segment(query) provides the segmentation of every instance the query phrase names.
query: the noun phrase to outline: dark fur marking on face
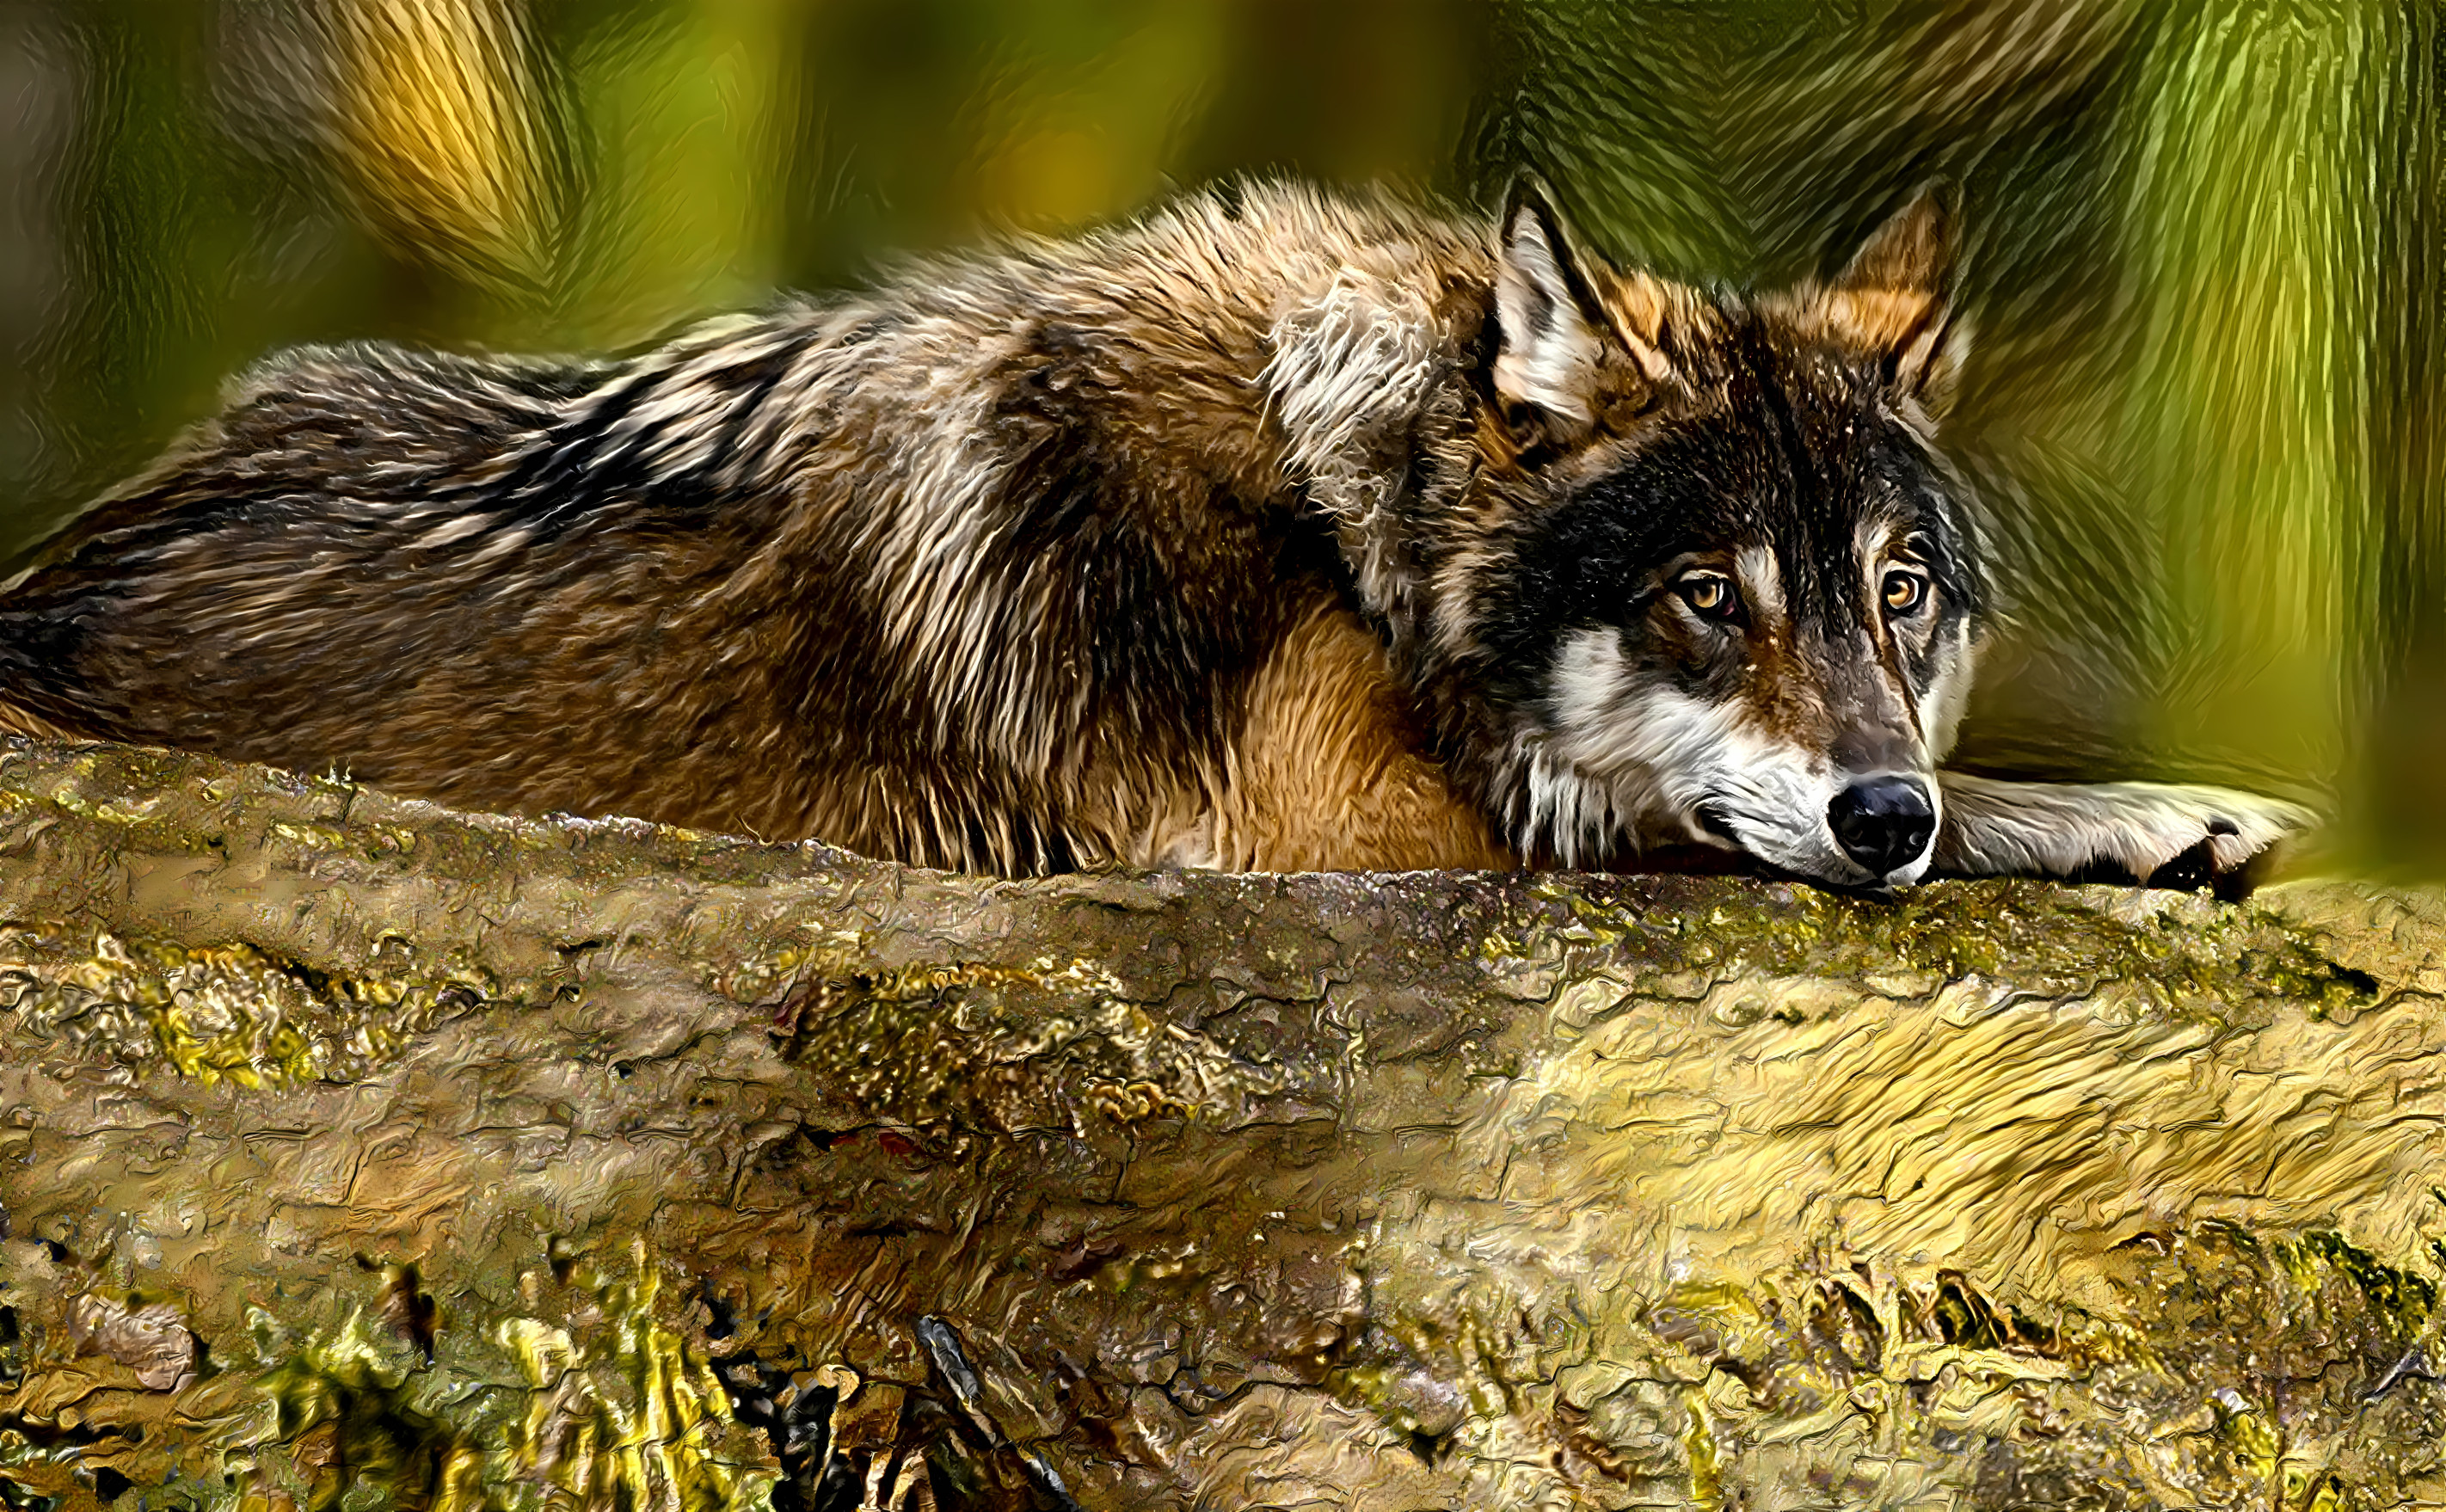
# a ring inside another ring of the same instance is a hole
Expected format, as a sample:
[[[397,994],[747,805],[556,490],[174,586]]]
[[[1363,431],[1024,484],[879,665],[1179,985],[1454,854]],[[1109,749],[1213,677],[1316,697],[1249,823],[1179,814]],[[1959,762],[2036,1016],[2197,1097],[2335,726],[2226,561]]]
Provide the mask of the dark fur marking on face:
[[[1694,699],[1734,698],[1761,650],[1739,633],[1694,633],[1656,598],[1665,566],[1685,557],[1723,562],[1745,547],[1772,550],[1780,571],[1783,616],[1794,641],[1766,660],[1826,672],[1857,663],[1847,642],[1880,623],[1856,542],[1863,520],[1890,513],[1894,537],[1918,536],[1941,600],[1927,619],[1932,634],[1905,659],[1915,692],[1932,676],[1934,633],[1979,604],[1946,485],[1909,433],[1884,407],[1869,375],[1809,348],[1789,348],[1770,323],[1733,306],[1721,312],[1728,335],[1714,350],[1726,367],[1717,399],[1660,420],[1616,468],[1573,494],[1528,513],[1515,529],[1511,576],[1496,586],[1483,633],[1513,699],[1534,700],[1549,649],[1576,628],[1609,624],[1624,630],[1626,661],[1635,673],[1663,677]]]

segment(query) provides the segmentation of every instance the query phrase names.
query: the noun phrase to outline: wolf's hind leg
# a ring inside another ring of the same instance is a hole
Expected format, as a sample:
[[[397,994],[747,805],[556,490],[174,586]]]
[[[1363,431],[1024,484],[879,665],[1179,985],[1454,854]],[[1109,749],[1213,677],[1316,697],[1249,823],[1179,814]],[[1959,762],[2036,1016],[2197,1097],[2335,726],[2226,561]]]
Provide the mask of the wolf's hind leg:
[[[2067,784],[2008,782],[1940,771],[1944,809],[1932,872],[1955,876],[2019,875],[2086,880],[2124,880],[2187,888],[2214,884],[2222,894],[2247,891],[2253,863],[2315,823],[2315,815],[2297,804],[2217,787],[2146,784]]]

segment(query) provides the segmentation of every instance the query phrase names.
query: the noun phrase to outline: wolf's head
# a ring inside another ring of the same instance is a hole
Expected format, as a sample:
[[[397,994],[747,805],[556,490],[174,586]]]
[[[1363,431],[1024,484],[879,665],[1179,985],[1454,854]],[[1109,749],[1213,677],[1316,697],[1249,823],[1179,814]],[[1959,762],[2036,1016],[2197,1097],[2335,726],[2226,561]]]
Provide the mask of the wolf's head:
[[[1436,565],[1430,638],[1476,685],[1474,723],[1500,731],[1482,764],[1522,847],[1588,864],[1629,843],[1695,841],[1738,848],[1787,871],[1839,883],[1911,882],[1929,867],[1940,802],[1932,768],[1949,745],[1967,692],[1980,580],[1957,480],[1933,448],[1932,425],[1956,357],[1947,304],[1953,217],[1943,197],[1929,192],[1887,222],[1834,280],[1757,299],[1704,293],[1579,255],[1539,196],[1518,196],[1502,225],[1475,474],[1452,546]]]

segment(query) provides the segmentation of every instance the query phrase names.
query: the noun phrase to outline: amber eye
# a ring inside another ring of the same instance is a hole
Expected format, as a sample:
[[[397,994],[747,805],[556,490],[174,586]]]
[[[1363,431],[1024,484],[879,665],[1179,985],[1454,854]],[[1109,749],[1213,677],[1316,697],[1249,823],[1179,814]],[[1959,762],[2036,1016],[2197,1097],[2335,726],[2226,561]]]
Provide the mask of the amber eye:
[[[1705,617],[1722,620],[1732,619],[1740,611],[1739,595],[1731,579],[1719,574],[1691,574],[1681,578],[1674,586],[1695,612]]]
[[[1889,614],[1903,615],[1916,612],[1927,599],[1928,580],[1923,574],[1897,571],[1887,574],[1883,582],[1883,596]]]

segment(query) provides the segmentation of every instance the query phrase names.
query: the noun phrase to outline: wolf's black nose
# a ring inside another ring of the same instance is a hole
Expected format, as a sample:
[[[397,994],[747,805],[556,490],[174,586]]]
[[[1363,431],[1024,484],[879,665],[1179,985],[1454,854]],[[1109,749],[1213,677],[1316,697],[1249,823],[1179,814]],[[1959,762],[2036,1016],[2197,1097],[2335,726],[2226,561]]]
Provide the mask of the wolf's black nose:
[[[1898,776],[1877,776],[1857,781],[1838,792],[1829,803],[1829,822],[1843,850],[1855,861],[1880,879],[1916,858],[1927,845],[1934,825],[1934,813],[1925,785],[1916,779]]]

